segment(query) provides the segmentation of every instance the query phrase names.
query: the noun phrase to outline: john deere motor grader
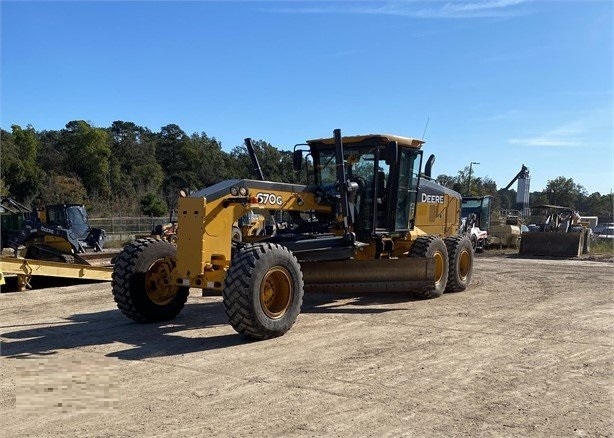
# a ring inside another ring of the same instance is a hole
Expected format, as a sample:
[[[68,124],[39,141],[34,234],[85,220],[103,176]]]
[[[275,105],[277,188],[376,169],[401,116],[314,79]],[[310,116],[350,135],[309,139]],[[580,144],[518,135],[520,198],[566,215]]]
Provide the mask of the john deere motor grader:
[[[178,246],[152,238],[139,239],[126,246],[115,262],[112,284],[114,298],[120,310],[128,317],[139,322],[170,320],[176,316],[185,304],[190,288],[222,292],[224,308],[235,331],[252,338],[265,339],[282,335],[291,328],[300,312],[304,290],[353,292],[394,291],[412,292],[423,298],[439,297],[444,291],[463,291],[470,282],[473,266],[473,251],[469,238],[458,236],[461,196],[430,181],[430,170],[421,178],[422,140],[389,135],[341,136],[340,130],[335,130],[333,138],[313,140],[294,148],[294,168],[306,170],[308,185],[290,184],[259,180],[227,180],[178,199]],[[270,236],[248,244],[232,241],[232,223],[252,209],[268,210],[274,215],[280,212],[291,218],[291,223]],[[422,227],[435,231],[428,234]]]

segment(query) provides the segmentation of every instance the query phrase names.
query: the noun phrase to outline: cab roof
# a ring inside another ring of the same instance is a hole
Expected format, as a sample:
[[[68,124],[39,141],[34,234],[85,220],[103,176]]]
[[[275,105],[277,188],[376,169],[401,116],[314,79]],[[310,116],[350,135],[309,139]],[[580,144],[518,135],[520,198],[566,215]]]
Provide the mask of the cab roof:
[[[418,139],[388,134],[365,134],[367,135],[343,136],[342,140],[344,144],[353,143],[363,143],[367,144],[374,143],[380,145],[386,145],[392,141],[396,141],[400,147],[401,146],[419,149],[424,142],[424,141]],[[335,141],[334,137],[326,138],[307,140],[307,144],[311,146],[320,145],[334,145]]]

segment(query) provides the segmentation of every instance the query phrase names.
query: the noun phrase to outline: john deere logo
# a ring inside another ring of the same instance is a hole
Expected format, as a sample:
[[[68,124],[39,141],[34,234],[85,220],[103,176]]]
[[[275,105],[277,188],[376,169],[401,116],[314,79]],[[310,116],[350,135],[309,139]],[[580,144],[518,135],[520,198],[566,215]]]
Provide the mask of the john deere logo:
[[[426,203],[444,203],[444,196],[440,195],[431,195],[424,193],[422,193],[421,202]]]

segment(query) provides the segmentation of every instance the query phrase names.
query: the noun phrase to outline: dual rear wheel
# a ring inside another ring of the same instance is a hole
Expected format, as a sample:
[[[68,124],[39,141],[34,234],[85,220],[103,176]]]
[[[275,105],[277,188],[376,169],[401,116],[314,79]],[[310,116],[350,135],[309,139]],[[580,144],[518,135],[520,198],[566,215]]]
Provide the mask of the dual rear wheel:
[[[474,252],[471,242],[467,237],[459,236],[451,236],[442,240],[439,236],[428,235],[417,237],[410,250],[409,256],[417,258],[433,258],[435,263],[435,287],[430,290],[417,292],[418,296],[429,299],[439,297],[445,292],[459,292],[465,290],[470,282],[473,268]]]

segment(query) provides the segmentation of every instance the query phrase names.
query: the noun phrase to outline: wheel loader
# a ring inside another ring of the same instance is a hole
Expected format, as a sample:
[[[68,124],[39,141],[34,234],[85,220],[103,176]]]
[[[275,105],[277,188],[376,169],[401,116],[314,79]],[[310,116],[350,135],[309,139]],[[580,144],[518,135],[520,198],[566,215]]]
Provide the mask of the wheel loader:
[[[173,319],[184,307],[190,288],[199,288],[205,293],[221,292],[224,307],[230,323],[237,332],[258,340],[281,336],[291,328],[300,312],[304,291],[359,293],[382,291],[402,291],[426,298],[439,297],[444,291],[455,292],[465,290],[471,281],[474,253],[469,239],[459,235],[461,195],[434,183],[429,176],[434,156],[429,159],[422,174],[422,140],[392,135],[375,134],[343,137],[337,128],[331,138],[316,139],[295,147],[293,158],[294,170],[305,173],[307,184],[293,184],[259,180],[240,179],[223,181],[178,199],[178,245],[151,238],[139,239],[127,245],[116,259],[112,282],[114,299],[123,314],[139,323]],[[232,241],[232,224],[248,212],[255,209],[268,211],[272,216],[283,214],[288,220],[283,228],[250,243]]]
[[[576,257],[590,252],[590,229],[587,224],[583,224],[578,212],[568,207],[553,205],[540,205],[531,207],[532,214],[530,218],[533,223],[538,224],[538,231],[523,234],[521,238],[519,254],[524,255],[529,255],[563,257]]]

